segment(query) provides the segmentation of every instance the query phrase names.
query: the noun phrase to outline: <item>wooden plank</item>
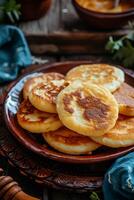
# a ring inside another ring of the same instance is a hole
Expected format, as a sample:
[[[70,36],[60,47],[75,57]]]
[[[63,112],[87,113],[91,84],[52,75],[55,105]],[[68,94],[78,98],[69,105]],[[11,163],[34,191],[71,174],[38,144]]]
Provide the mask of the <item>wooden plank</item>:
[[[60,57],[60,61],[62,62],[63,61],[70,61],[68,60],[73,61],[83,60],[83,61],[85,60],[86,62],[86,60],[90,62],[90,60],[92,64],[92,62],[97,63],[106,63],[104,62],[109,63],[114,62],[112,62],[111,57],[104,55],[97,56],[97,55],[84,54],[82,55],[70,55],[64,56],[64,55]]]
[[[68,31],[51,33],[48,35],[37,34],[35,35],[26,35],[29,44],[33,53],[41,54],[46,52],[53,53],[86,53],[99,54],[103,52],[104,52],[106,43],[107,42],[109,37],[112,36],[115,38],[117,38],[134,31],[126,30],[123,31],[119,30],[121,31],[101,32],[66,32]]]

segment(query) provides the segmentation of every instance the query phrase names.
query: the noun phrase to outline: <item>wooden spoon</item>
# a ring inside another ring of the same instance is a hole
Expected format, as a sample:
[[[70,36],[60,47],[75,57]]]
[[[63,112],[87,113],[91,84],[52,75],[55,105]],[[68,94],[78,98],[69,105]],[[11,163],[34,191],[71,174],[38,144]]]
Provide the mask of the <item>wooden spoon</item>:
[[[3,176],[3,171],[0,167],[0,199],[3,200],[40,200],[37,198],[35,198],[23,192],[22,190],[17,183],[17,182],[14,181],[11,177],[7,176]]]

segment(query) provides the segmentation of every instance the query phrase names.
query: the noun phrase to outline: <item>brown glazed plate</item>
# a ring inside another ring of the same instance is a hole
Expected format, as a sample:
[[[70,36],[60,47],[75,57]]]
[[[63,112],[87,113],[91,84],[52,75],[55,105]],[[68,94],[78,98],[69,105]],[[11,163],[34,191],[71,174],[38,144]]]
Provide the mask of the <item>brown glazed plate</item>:
[[[88,61],[72,61],[68,62],[64,62],[51,64],[47,64],[43,66],[41,66],[37,69],[32,71],[32,73],[28,73],[22,76],[17,80],[14,83],[9,90],[8,93],[5,98],[4,109],[4,118],[7,126],[12,135],[16,137],[18,141],[22,144],[28,149],[40,155],[50,159],[55,160],[66,163],[77,163],[84,164],[102,162],[107,160],[111,160],[121,156],[129,152],[134,150],[134,146],[133,146],[122,148],[113,149],[113,148],[102,147],[95,151],[90,155],[86,155],[76,156],[64,154],[57,151],[53,149],[48,145],[43,140],[42,136],[34,134],[29,133],[18,125],[16,115],[18,108],[22,98],[22,89],[25,81],[29,78],[38,75],[42,72],[57,72],[61,73],[66,74],[67,71],[76,66],[82,64],[87,64],[90,62]],[[131,85],[134,83],[134,78],[126,74],[126,82]]]

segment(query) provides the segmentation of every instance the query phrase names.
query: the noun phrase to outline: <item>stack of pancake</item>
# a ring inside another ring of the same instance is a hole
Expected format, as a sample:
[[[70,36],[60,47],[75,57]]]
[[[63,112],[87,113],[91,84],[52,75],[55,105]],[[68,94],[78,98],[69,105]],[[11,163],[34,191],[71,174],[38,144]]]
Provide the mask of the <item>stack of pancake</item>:
[[[42,135],[46,142],[52,147],[58,151],[69,154],[75,155],[88,154],[103,145],[114,148],[130,146],[134,144],[134,88],[124,82],[125,80],[124,72],[120,69],[110,65],[104,64],[90,64],[86,65],[81,65],[74,68],[68,72],[65,76],[55,72],[47,73],[31,78],[24,83],[23,94],[24,99],[19,108],[17,115],[17,119],[20,126],[30,132]]]

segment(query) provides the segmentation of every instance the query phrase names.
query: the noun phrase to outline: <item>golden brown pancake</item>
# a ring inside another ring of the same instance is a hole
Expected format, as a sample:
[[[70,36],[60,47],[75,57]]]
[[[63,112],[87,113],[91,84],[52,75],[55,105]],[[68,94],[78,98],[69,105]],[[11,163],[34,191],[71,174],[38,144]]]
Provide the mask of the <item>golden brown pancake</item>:
[[[56,98],[59,93],[66,85],[64,79],[60,79],[62,80],[55,80],[51,81],[48,83],[42,83],[34,87],[29,94],[29,99],[32,105],[39,110],[51,113],[57,113],[56,108]]]
[[[80,134],[88,136],[98,136],[103,135],[112,128],[113,128],[115,124],[118,117],[118,105],[113,95],[108,90],[103,87],[100,87],[89,82],[87,82],[75,81],[61,91],[57,97],[57,111],[60,119],[65,126],[70,129]]]
[[[134,145],[134,117],[124,119],[122,118],[118,119],[114,128],[109,131],[104,135],[99,137],[92,137],[93,140],[103,145],[104,145],[115,148],[121,147],[125,147],[129,146]]]
[[[106,88],[112,92],[113,92],[118,88],[119,88],[124,81],[124,72],[120,69],[110,65],[106,64],[88,64],[86,65],[81,65],[74,68],[68,72],[65,78],[67,81],[71,81],[71,82],[78,79],[79,80],[85,81],[89,81],[93,84],[101,85],[102,86]]]
[[[29,95],[29,93],[34,87],[40,83],[47,83],[51,81],[52,80],[59,80],[64,79],[64,75],[63,75],[59,73],[53,72],[49,72],[51,73],[43,73],[45,74],[41,73],[43,74],[29,79],[25,82],[23,90],[23,95],[24,99],[27,99]]]
[[[119,112],[122,114],[129,116],[134,116],[134,88],[126,83],[123,83],[119,89],[113,93],[114,97],[115,97],[119,105]]]
[[[80,135],[70,130],[65,127],[62,127],[56,131],[45,133],[43,135],[44,138],[49,145],[58,151],[68,154],[77,155],[84,154],[88,154],[100,147],[102,145],[95,143],[97,142],[93,142],[89,137]]]
[[[45,132],[52,131],[56,130],[62,126],[62,124],[60,120],[59,119],[58,115],[54,114],[46,113],[47,112],[42,112],[38,110],[32,106],[28,99],[26,100],[24,100],[20,105],[19,109],[17,113],[17,119],[20,126],[25,129],[33,133],[40,133]]]

